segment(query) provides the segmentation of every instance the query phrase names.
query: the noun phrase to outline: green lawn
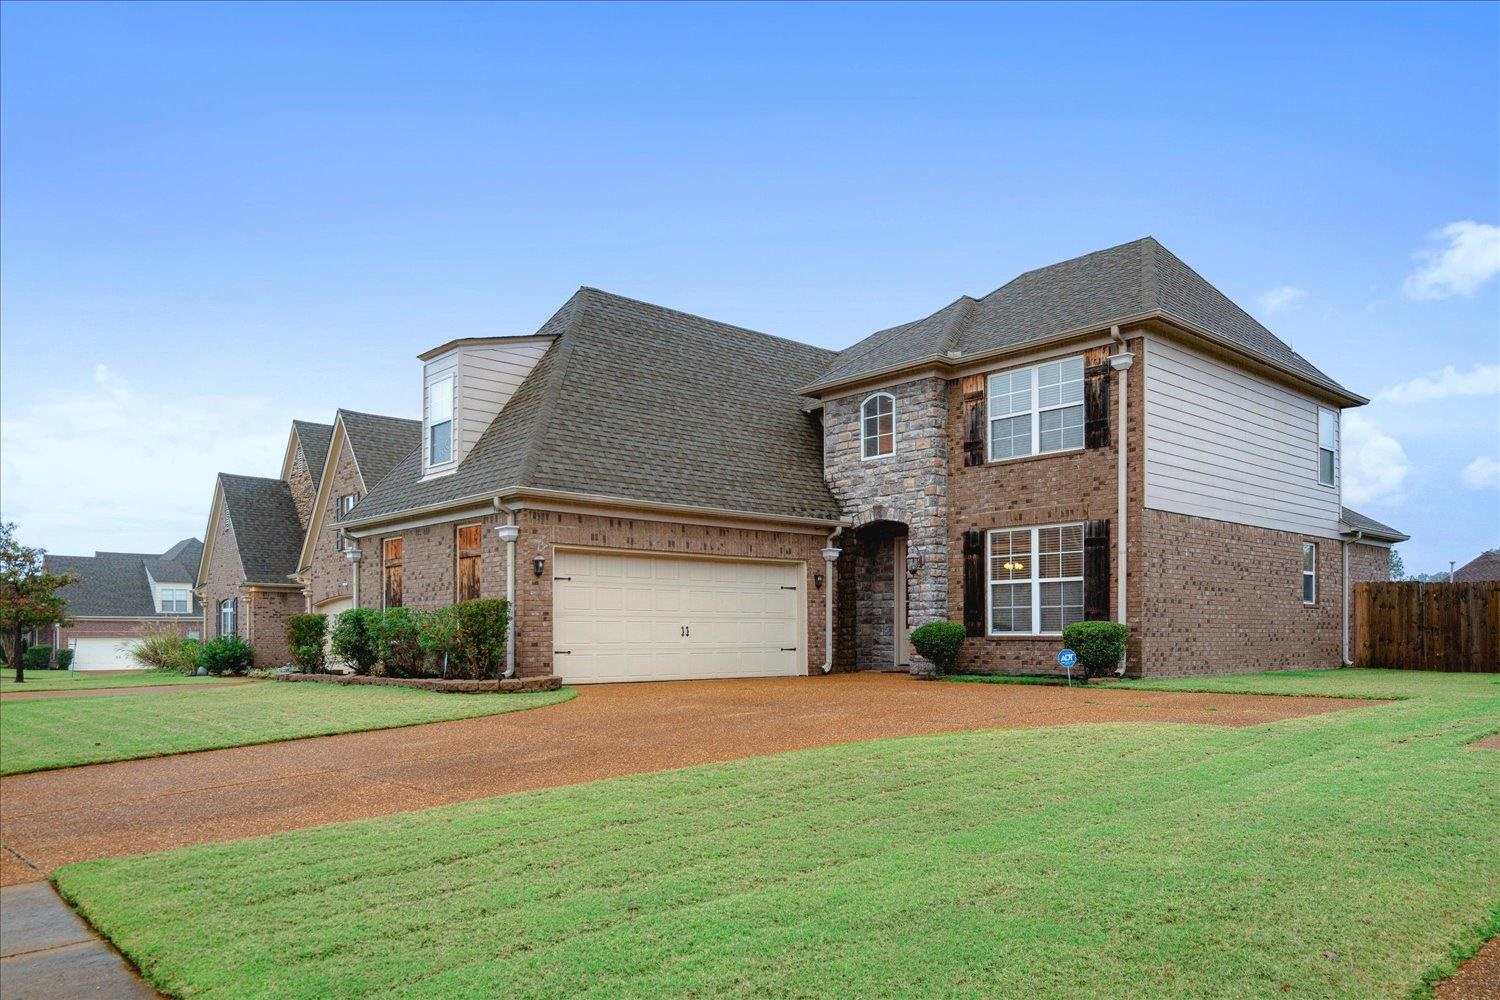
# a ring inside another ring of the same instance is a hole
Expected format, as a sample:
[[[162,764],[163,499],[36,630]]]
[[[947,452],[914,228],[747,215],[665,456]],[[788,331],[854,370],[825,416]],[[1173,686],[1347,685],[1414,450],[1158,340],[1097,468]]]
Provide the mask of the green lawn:
[[[227,678],[189,676],[172,673],[151,671],[132,674],[102,675],[87,673],[71,674],[67,671],[27,671],[25,683],[17,684],[14,680],[14,670],[6,669],[0,675],[0,693],[66,690],[82,690],[187,683],[221,683]]]
[[[0,775],[87,764],[491,715],[554,704],[574,697],[573,689],[534,694],[452,694],[393,687],[347,687],[307,683],[270,682],[181,692],[133,694],[102,698],[13,700],[0,706]]]
[[[1464,747],[1500,727],[1500,686],[1493,677],[1340,674],[1311,679],[1234,679],[1233,685],[1406,695],[1408,700],[1246,729],[1138,724],[976,732],[846,745],[503,797],[251,840],[68,866],[54,876],[62,891],[168,994],[198,997],[828,997],[1408,997],[1500,926],[1500,754]]]

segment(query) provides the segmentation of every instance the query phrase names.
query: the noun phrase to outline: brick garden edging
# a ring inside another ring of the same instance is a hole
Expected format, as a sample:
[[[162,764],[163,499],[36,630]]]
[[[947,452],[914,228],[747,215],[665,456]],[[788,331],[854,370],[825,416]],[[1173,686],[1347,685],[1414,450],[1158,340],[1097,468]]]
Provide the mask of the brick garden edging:
[[[453,693],[529,693],[559,690],[562,680],[556,675],[536,677],[501,679],[498,683],[494,680],[449,680],[433,678],[403,678],[344,675],[293,673],[277,675],[274,679],[280,681],[325,683],[347,685],[376,685],[408,687],[431,691]]]

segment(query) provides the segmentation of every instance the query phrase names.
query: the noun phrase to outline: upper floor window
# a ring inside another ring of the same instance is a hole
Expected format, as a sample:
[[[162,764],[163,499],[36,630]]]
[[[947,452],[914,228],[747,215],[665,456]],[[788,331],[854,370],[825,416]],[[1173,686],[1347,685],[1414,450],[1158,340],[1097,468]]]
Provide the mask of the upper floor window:
[[[1331,410],[1318,408],[1318,481],[1322,486],[1335,486],[1335,464],[1337,444],[1337,415]]]
[[[1311,605],[1317,603],[1317,547],[1315,543],[1303,543],[1302,584],[1302,598],[1304,604]]]
[[[989,589],[989,633],[996,635],[1012,634],[1037,635],[1060,634],[1065,626],[1084,619],[1084,559],[1083,524],[1073,524],[1048,527],[989,531],[988,571]]]
[[[868,397],[861,406],[862,444],[862,459],[872,459],[891,455],[894,451],[894,398],[890,393],[880,392]]]
[[[450,373],[431,380],[427,386],[426,414],[427,430],[428,466],[436,466],[451,461],[453,457],[453,399],[454,377]]]
[[[989,423],[989,459],[993,461],[1078,449],[1084,447],[1084,359],[1080,356],[992,375],[988,379]]]
[[[188,588],[172,588],[168,587],[160,589],[160,613],[188,613],[191,609],[191,597]]]

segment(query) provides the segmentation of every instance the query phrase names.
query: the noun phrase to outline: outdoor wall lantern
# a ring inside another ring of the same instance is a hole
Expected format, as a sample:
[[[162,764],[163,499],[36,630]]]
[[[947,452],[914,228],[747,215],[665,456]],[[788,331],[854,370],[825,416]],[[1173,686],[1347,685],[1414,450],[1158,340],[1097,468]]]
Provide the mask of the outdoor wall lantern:
[[[821,589],[824,584],[824,574],[820,571],[815,571],[814,576],[815,589]]]
[[[534,573],[537,577],[541,577],[545,569],[545,558],[542,556],[535,556],[532,561]]]
[[[912,548],[908,553],[906,560],[906,566],[909,574],[914,575],[918,572],[922,565],[923,561],[920,551]]]

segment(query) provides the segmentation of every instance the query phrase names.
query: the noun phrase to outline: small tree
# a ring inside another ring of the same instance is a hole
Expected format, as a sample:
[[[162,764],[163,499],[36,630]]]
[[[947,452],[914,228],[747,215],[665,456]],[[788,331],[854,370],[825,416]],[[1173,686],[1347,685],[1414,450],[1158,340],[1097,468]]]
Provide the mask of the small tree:
[[[379,660],[379,629],[381,612],[367,608],[353,608],[340,614],[333,627],[331,641],[332,651],[347,662],[357,674],[368,675]]]
[[[1406,574],[1403,560],[1399,552],[1396,548],[1392,547],[1389,551],[1389,579],[1393,581],[1400,581],[1404,579]]]
[[[966,628],[962,623],[949,621],[925,623],[911,633],[910,640],[917,653],[933,663],[939,673],[948,673],[952,671],[966,636]]]
[[[327,618],[321,614],[302,614],[290,616],[287,620],[285,630],[293,661],[306,671],[317,673],[324,670],[326,658],[325,643],[327,636]]]
[[[20,654],[24,632],[53,625],[68,625],[72,622],[66,615],[66,600],[57,594],[58,589],[77,582],[75,575],[48,573],[43,566],[44,550],[21,545],[15,538],[15,524],[3,522],[0,526],[0,641],[4,642],[6,661],[15,668],[15,682],[24,683],[25,664]]]

